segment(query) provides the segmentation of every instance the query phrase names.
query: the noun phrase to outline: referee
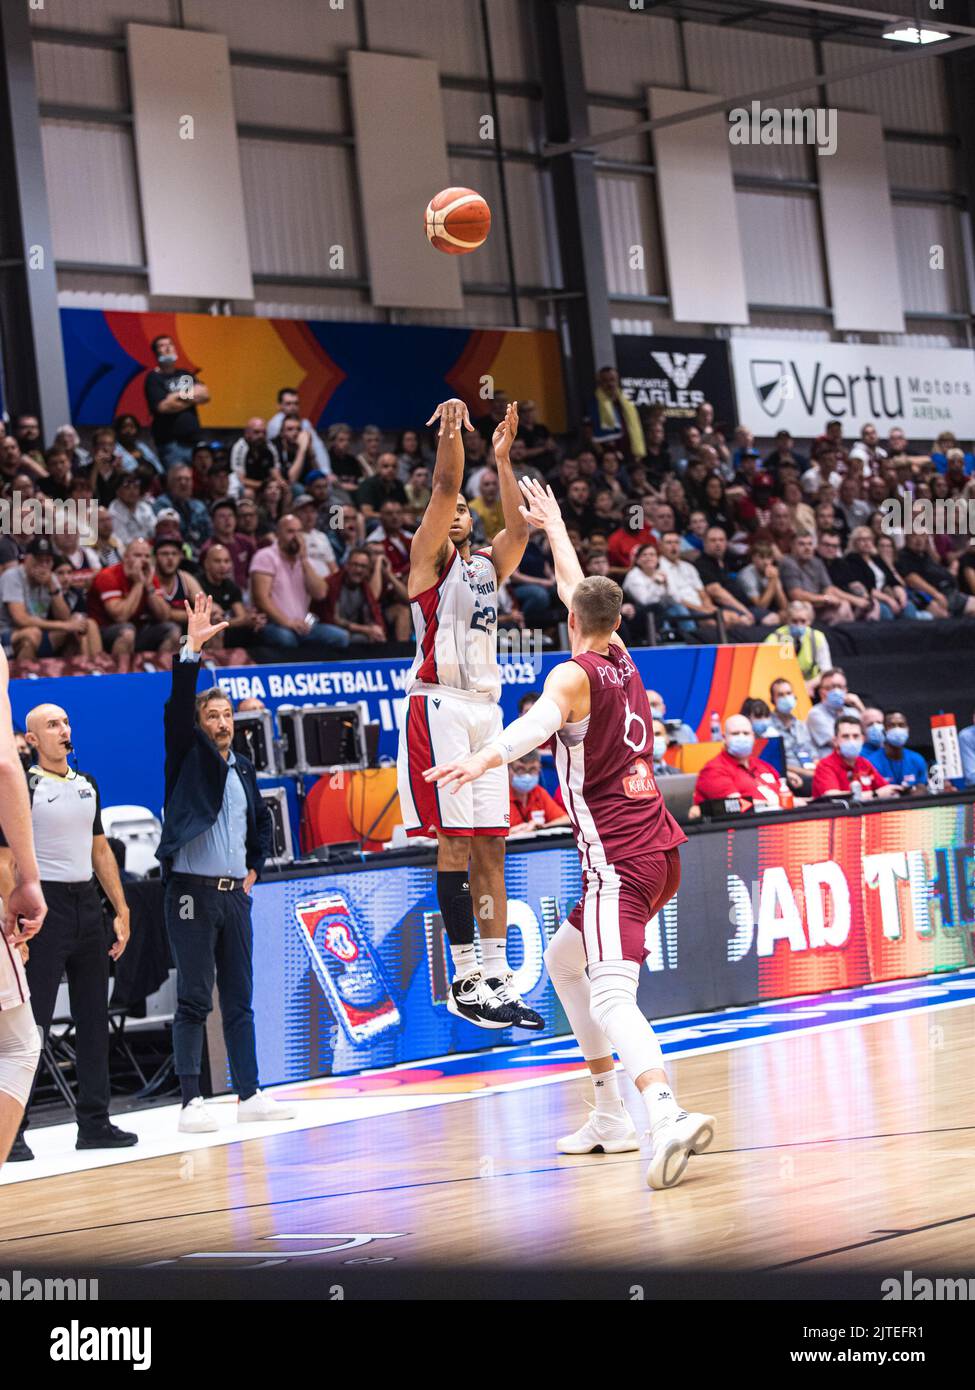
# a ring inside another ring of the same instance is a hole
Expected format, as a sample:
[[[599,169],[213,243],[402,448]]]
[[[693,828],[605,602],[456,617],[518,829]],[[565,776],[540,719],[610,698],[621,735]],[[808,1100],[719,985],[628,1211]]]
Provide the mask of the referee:
[[[253,1009],[252,904],[250,892],[272,847],[273,821],[259,793],[254,763],[232,749],[234,723],[231,702],[217,685],[196,694],[200,654],[205,643],[229,625],[211,621],[212,598],[198,592],[192,607],[187,603],[187,639],[179,660],[173,662],[172,692],[165,708],[165,807],[163,832],[156,854],[163,868],[165,922],[177,971],[177,1005],[173,1026],[173,1049],[182,1100],[178,1130],[201,1134],[219,1129],[216,1118],[202,1102],[201,1085],[203,1036],[216,982],[231,1076],[238,1095],[237,1122],[271,1122],[293,1118],[295,1111],[264,1095],[259,1088]]]
[[[138,1135],[121,1130],[109,1121],[109,959],[118,960],[129,940],[129,917],[115,857],[101,826],[99,789],[91,776],[69,768],[67,758],[72,749],[70,724],[65,710],[54,704],[37,705],[26,717],[26,738],[38,759],[27,775],[34,840],[41,887],[48,909],[43,931],[30,941],[26,972],[36,1024],[46,1035],[51,1025],[62,975],[66,972],[75,1036],[77,1087],[77,1149],[122,1148],[138,1143]],[[9,1155],[9,1161],[30,1161],[34,1156],[23,1137],[29,1123],[29,1100],[19,1132]],[[114,909],[114,942],[108,947],[102,906],[93,874],[97,876]],[[3,878],[9,882],[13,872],[11,850],[2,848]]]

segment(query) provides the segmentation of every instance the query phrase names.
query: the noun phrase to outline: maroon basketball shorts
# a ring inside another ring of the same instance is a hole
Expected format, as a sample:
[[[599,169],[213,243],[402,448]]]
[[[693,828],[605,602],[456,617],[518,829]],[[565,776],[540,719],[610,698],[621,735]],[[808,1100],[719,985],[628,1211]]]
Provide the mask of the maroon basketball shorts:
[[[609,866],[583,870],[583,897],[569,916],[569,922],[583,933],[587,963],[625,959],[641,965],[647,954],[646,938],[648,922],[677,892],[681,875],[679,847],[661,851],[655,851]]]

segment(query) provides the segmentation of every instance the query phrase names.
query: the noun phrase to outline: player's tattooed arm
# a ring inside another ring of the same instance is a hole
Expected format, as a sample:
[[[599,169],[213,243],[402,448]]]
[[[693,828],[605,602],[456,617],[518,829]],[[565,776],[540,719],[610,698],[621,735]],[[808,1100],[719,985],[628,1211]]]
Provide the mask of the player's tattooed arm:
[[[410,592],[414,596],[436,582],[441,576],[436,564],[439,554],[445,550],[456,511],[458,495],[462,487],[464,466],[463,430],[472,430],[467,406],[460,399],[452,399],[439,405],[428,423],[440,422],[439,440],[431,489],[431,496],[411,544]]]
[[[498,575],[499,584],[504,582],[517,568],[524,554],[530,531],[529,523],[521,508],[522,495],[510,461],[510,448],[518,434],[518,404],[512,401],[507,408],[505,418],[496,428],[492,441],[498,472],[504,527],[494,538],[491,548],[491,557]]]

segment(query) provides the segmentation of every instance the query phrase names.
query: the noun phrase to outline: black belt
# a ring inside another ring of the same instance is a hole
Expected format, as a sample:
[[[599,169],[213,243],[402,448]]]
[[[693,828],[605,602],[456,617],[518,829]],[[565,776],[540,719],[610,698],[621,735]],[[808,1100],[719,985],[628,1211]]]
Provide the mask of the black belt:
[[[214,888],[220,891],[232,891],[236,889],[243,888],[245,880],[227,876],[217,877],[209,877],[178,871],[174,871],[170,877],[202,886]]]

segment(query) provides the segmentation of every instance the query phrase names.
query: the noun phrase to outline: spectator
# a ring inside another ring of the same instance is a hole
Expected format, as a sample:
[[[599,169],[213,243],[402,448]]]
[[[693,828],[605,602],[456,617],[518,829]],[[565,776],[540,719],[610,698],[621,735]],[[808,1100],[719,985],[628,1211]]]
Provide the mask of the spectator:
[[[192,549],[183,538],[178,513],[171,509],[164,509],[156,514],[156,527],[153,540],[163,538],[174,540],[181,548],[186,561],[192,564],[194,556]]]
[[[648,425],[645,448],[646,448],[645,463],[647,479],[652,486],[659,487],[674,470],[669,447],[666,442],[666,429],[664,420],[657,416]]]
[[[705,532],[703,551],[695,563],[709,597],[721,609],[726,625],[730,627],[749,626],[756,622],[774,626],[778,616],[761,608],[752,609],[747,602],[747,597],[727,562],[728,536],[726,530],[718,524],[710,524]]]
[[[634,605],[636,612],[635,624],[639,632],[642,626],[641,640],[648,642],[651,636],[648,617],[652,617],[657,632],[679,632],[678,618],[688,616],[685,609],[671,600],[666,582],[659,569],[660,559],[656,546],[652,543],[640,546],[634,554],[632,566],[624,578],[622,586],[626,598]]]
[[[637,407],[622,394],[618,372],[613,366],[605,366],[598,371],[594,399],[588,411],[594,423],[594,439],[603,445],[614,443],[622,447],[626,459],[641,460],[646,456],[646,445]]]
[[[816,553],[825,567],[830,580],[837,591],[844,594],[856,620],[868,620],[880,618],[879,605],[871,597],[860,580],[855,577],[841,553],[841,542],[839,533],[835,531],[824,531],[819,534]]]
[[[242,506],[229,497],[213,502],[210,508],[211,538],[201,547],[200,560],[204,559],[211,545],[220,544],[227,550],[231,560],[233,582],[243,591],[247,587],[250,563],[256,550],[255,542],[251,537],[238,534],[238,504]]]
[[[13,424],[13,435],[17,442],[22,457],[31,461],[43,471],[44,465],[44,454],[42,444],[40,425],[38,418],[31,414],[21,414],[14,417]]]
[[[264,491],[275,476],[282,481],[291,484],[301,484],[305,476],[316,467],[312,446],[312,433],[303,428],[299,415],[289,415],[283,420],[280,432],[276,438],[269,442],[278,467],[263,484]]]
[[[750,722],[743,714],[729,716],[724,725],[724,748],[700,769],[695,787],[691,817],[700,816],[702,804],[713,802],[725,802],[725,809],[733,809],[728,803],[737,801],[739,810],[746,813],[758,805],[766,809],[780,807],[779,790],[780,776],[775,769],[754,755],[755,736]]]
[[[278,391],[277,398],[278,410],[267,423],[265,435],[267,441],[275,441],[280,434],[285,419],[292,416],[298,418],[300,430],[309,436],[309,444],[316,468],[326,474],[331,473],[331,464],[328,451],[311,421],[301,416],[299,394],[294,388],[283,388]]]
[[[685,609],[692,619],[699,621],[714,620],[719,610],[706,590],[701,576],[695,566],[680,557],[681,539],[677,532],[670,530],[663,534],[659,542],[660,558],[660,568],[671,599]]]
[[[88,470],[92,461],[90,452],[81,446],[80,436],[73,425],[68,424],[60,426],[55,434],[52,447],[68,454],[73,474]]]
[[[648,506],[632,503],[625,508],[621,525],[610,534],[608,550],[611,568],[614,572],[614,577],[621,577],[627,573],[631,566],[635,552],[648,543],[655,543],[658,538],[654,533],[653,520],[656,504],[652,513]]]
[[[228,547],[215,539],[206,545],[202,559],[203,576],[201,582],[203,590],[214,600],[211,615],[214,622],[226,621],[231,625],[220,635],[228,647],[249,645],[265,626],[267,617],[244,603],[242,590],[233,577],[233,560]]]
[[[326,597],[326,582],[309,562],[300,521],[293,514],[285,514],[276,525],[276,543],[258,551],[252,560],[250,574],[251,591],[255,607],[267,616],[267,624],[263,631],[263,641],[270,646],[290,650],[312,643],[343,649],[349,645],[349,633],[338,627],[317,621],[311,611],[311,604]]]
[[[114,423],[114,431],[116,439],[116,450],[120,458],[123,469],[127,472],[137,473],[143,481],[145,487],[147,478],[161,478],[164,472],[162,464],[154,450],[140,439],[141,427],[137,417],[131,414],[119,414]]]
[[[516,437],[524,446],[523,458],[528,462],[537,461],[543,466],[550,464],[557,452],[556,442],[545,425],[537,420],[537,408],[534,400],[527,400],[519,403],[519,425]]]
[[[328,536],[317,528],[318,511],[314,498],[306,492],[294,501],[292,509],[301,523],[308,559],[314,569],[325,579],[336,571],[337,565],[334,551]]]
[[[904,547],[897,557],[896,564],[897,571],[905,580],[910,598],[920,612],[928,612],[935,618],[971,616],[975,611],[975,596],[967,596],[961,592],[951,572],[936,561],[930,535],[912,529],[905,537]]]
[[[159,584],[159,592],[167,604],[169,620],[185,633],[187,626],[188,616],[185,605],[194,606],[197,595],[201,592],[201,585],[197,578],[183,567],[185,560],[181,543],[177,538],[159,537],[153,543],[156,574]]]
[[[258,504],[258,528],[261,535],[275,535],[278,520],[289,510],[290,489],[287,484],[281,482],[278,478],[272,477],[265,484],[257,496]]]
[[[662,695],[658,691],[647,689],[647,695],[653,719],[663,724],[668,733],[670,742],[683,745],[698,742],[697,733],[686,723],[681,719],[668,720],[666,716],[666,706]]]
[[[807,718],[807,725],[817,759],[828,755],[834,746],[834,737],[838,720],[842,717],[851,717],[858,723],[863,713],[864,707],[860,698],[848,690],[846,676],[840,667],[824,671],[819,684],[818,691],[819,702],[814,705]]]
[[[374,527],[369,533],[368,540],[381,540],[393,574],[403,578],[409,570],[412,534],[403,528],[403,510],[399,503],[391,499],[383,503],[380,509],[379,528]],[[356,515],[357,534],[360,538],[364,528],[361,516]]]
[[[236,474],[232,472],[226,450],[221,445],[211,445],[211,461],[204,476],[201,496],[209,508],[214,502],[228,498],[235,501],[244,491],[243,485]]]
[[[772,546],[767,542],[760,542],[752,547],[750,561],[737,575],[737,583],[746,603],[750,606],[753,613],[761,611],[779,623],[784,620],[788,603],[781,581]]]
[[[566,498],[559,506],[567,527],[573,526],[583,538],[588,538],[596,524],[596,515],[591,503],[591,485],[585,478],[579,477],[569,484]]]
[[[768,735],[771,723],[771,709],[765,701],[758,697],[747,697],[743,702],[740,713],[748,719],[757,738],[764,738]],[[773,732],[772,737],[778,736]]]
[[[861,724],[865,741],[865,752],[870,749],[878,749],[883,746],[885,739],[884,715],[882,710],[877,707],[865,707],[861,719]]]
[[[877,427],[869,422],[862,427],[860,440],[849,450],[849,462],[862,461],[864,478],[869,478],[876,472],[882,471],[882,464],[887,458],[887,451],[880,445]]]
[[[522,612],[526,629],[540,630],[551,621],[550,614],[557,601],[556,583],[545,533],[541,531],[532,531],[518,567],[511,575],[509,581],[511,592]]]
[[[9,634],[15,660],[29,660],[56,655],[79,654],[90,659],[103,651],[98,629],[85,614],[73,614],[53,571],[57,552],[47,536],[36,536],[28,545],[22,562],[7,567],[0,578],[0,621]]]
[[[381,430],[375,425],[365,425],[361,434],[361,447],[357,460],[363,471],[363,477],[373,476],[377,470],[378,460],[383,450],[383,438]]]
[[[798,599],[811,605],[820,621],[828,623],[853,621],[853,608],[848,596],[834,586],[822,560],[815,555],[815,537],[811,534],[797,534],[792,544],[792,554],[782,559],[780,572],[784,589],[790,601]]]
[[[403,484],[398,477],[398,460],[393,452],[384,452],[378,456],[374,473],[360,484],[356,492],[355,500],[363,515],[368,521],[377,515],[384,501],[391,498],[405,507],[409,501]]]
[[[246,495],[238,501],[236,511],[236,534],[252,544],[255,551],[268,542],[260,529],[260,515],[256,500],[251,496]],[[249,563],[248,574],[244,576],[244,582],[241,587],[246,588],[249,581]]]
[[[786,773],[791,786],[798,790],[810,779],[817,758],[806,723],[795,715],[797,700],[791,681],[781,676],[773,681],[770,688],[770,696],[772,703],[769,728],[771,733],[781,738]]]
[[[862,754],[863,736],[860,721],[855,715],[842,714],[837,718],[831,744],[832,751],[822,757],[814,772],[812,793],[814,798],[827,797],[851,797],[867,800],[897,795],[898,788],[891,785]],[[853,783],[859,783],[859,791],[854,787]]]
[[[96,574],[89,592],[89,613],[100,626],[102,643],[115,660],[120,674],[131,669],[133,651],[171,654],[178,649],[180,630],[170,619],[168,606],[161,592],[148,540],[136,539],[129,543],[119,564],[104,568]]]
[[[835,508],[841,515],[845,532],[849,535],[853,530],[866,524],[873,510],[871,504],[864,499],[862,484],[854,477],[848,475],[840,480]]]
[[[378,565],[378,581],[375,577],[373,586],[377,593],[380,608],[387,633],[397,642],[405,643],[410,641],[412,634],[411,602],[409,598],[405,572],[402,576],[394,572],[382,541],[374,536],[366,544],[374,566]]]
[[[473,420],[474,430],[484,441],[489,447],[495,432],[500,424],[505,420],[508,402],[507,392],[497,388],[491,399],[488,412],[484,415],[478,417]]]
[[[653,772],[655,779],[667,776],[678,775],[677,770],[665,761],[665,755],[670,743],[665,725],[658,719],[653,719]]]
[[[430,500],[432,493],[430,468],[425,464],[419,463],[414,466],[404,487],[406,498],[406,505],[413,523],[418,524]]]
[[[387,634],[379,602],[381,583],[381,568],[379,555],[374,559],[367,547],[353,547],[346,561],[327,581],[325,596],[320,606],[325,621],[344,634],[348,646],[386,643]]]
[[[211,527],[206,504],[201,500],[192,496],[193,478],[192,470],[187,464],[177,463],[167,469],[167,490],[154,502],[158,521],[160,512],[172,510],[177,514],[183,539],[190,544],[194,553],[198,553],[203,543],[209,538]]]
[[[64,501],[71,497],[72,470],[69,456],[66,451],[53,448],[46,456],[46,476],[37,479],[37,486],[44,495],[54,500]],[[18,474],[13,481],[13,489],[27,495],[32,495],[35,481],[25,475]],[[26,491],[25,484],[29,484],[30,491]]]
[[[510,804],[509,818],[510,836],[519,837],[536,832],[541,827],[569,824],[569,817],[563,807],[558,804],[540,784],[541,752],[537,749],[514,760],[508,764]]]
[[[190,372],[177,370],[178,352],[172,336],[160,335],[150,344],[158,366],[146,376],[144,386],[146,400],[152,417],[151,431],[158,456],[167,473],[174,463],[189,464],[192,457],[192,449],[201,432],[197,406],[210,401],[210,391]]]
[[[504,527],[504,515],[501,501],[499,477],[495,471],[485,468],[481,473],[477,494],[470,503],[470,510],[479,522],[485,540],[490,543]]]
[[[130,541],[138,538],[153,539],[156,525],[156,513],[152,505],[142,494],[142,488],[138,474],[131,470],[123,474],[119,481],[115,499],[107,506],[107,512],[111,520],[113,532],[124,548]]]
[[[896,572],[880,554],[872,532],[868,526],[860,525],[852,531],[845,561],[844,587],[850,588],[856,584],[877,603],[880,618],[915,618],[919,616],[915,604],[907,597],[907,592]]]
[[[808,466],[808,460],[800,453],[795,450],[795,442],[790,432],[783,428],[776,433],[774,441],[775,447],[765,458],[762,467],[776,476],[781,465],[786,464],[793,465],[802,473]]]
[[[118,484],[126,474],[119,455],[116,451],[116,437],[112,428],[100,428],[92,433],[92,467],[90,473],[90,483],[94,494],[100,505],[109,506],[116,496]]]
[[[429,469],[433,461],[432,456],[424,446],[419,432],[415,429],[406,429],[401,432],[395,451],[398,463],[398,476],[404,484],[408,483],[414,469],[421,466]]]
[[[923,756],[907,747],[909,739],[909,726],[904,712],[893,710],[883,716],[884,739],[880,747],[865,742],[862,755],[889,783],[905,792],[927,791],[928,769]]]
[[[326,436],[326,443],[330,457],[332,474],[338,483],[354,491],[365,475],[365,472],[352,452],[352,431],[349,425],[337,422],[330,427]]]
[[[95,551],[82,543],[77,529],[69,528],[55,534],[52,538],[55,551],[55,564],[63,561],[68,565],[70,572],[70,584],[72,591],[86,598],[95,574],[101,569],[101,564]],[[80,605],[86,611],[87,603]]]
[[[96,532],[92,548],[99,562],[99,567],[104,568],[121,562],[124,546],[115,535],[113,519],[105,507],[97,507]]]
[[[252,417],[246,424],[242,435],[233,445],[230,452],[231,467],[247,493],[251,495],[258,491],[271,476],[282,477],[278,457],[268,442],[266,425],[261,417]]]

